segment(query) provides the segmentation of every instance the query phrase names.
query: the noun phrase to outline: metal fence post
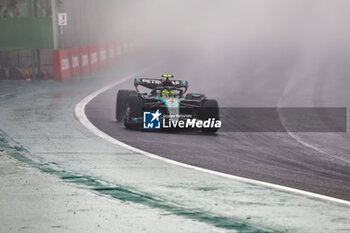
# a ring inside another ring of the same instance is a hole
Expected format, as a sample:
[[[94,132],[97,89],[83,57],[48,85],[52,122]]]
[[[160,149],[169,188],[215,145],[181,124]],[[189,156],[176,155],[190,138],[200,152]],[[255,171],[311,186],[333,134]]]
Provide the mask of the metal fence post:
[[[54,48],[55,50],[59,48],[58,33],[58,14],[57,1],[55,0],[51,0],[52,13],[53,33],[53,40]]]

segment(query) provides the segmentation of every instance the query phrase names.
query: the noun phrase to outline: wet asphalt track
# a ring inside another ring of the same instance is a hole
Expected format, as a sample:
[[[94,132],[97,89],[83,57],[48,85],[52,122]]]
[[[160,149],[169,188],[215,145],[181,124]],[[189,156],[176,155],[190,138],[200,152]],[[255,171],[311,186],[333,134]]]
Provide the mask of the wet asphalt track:
[[[86,113],[91,122],[101,130],[116,139],[140,149],[177,161],[192,165],[225,173],[277,184],[304,190],[343,199],[350,200],[350,174],[349,159],[345,155],[331,156],[312,149],[298,142],[287,133],[252,133],[230,132],[220,132],[215,135],[204,135],[200,132],[151,132],[131,131],[124,129],[123,123],[117,123],[115,119],[115,103],[116,93],[118,89],[132,88],[132,81],[130,81],[104,92],[89,103],[86,108]],[[222,105],[228,102],[227,97],[215,96],[215,93],[203,87],[204,93],[212,94]],[[273,98],[273,102],[269,100],[270,95],[264,99],[259,97],[260,105],[267,106],[273,106],[277,98]],[[237,106],[245,95],[241,94],[233,98]],[[276,91],[271,95],[276,97],[281,95],[283,91],[276,88]],[[285,82],[274,83],[276,87],[285,85]],[[349,141],[345,133],[345,142]],[[192,83],[197,82],[193,79]]]

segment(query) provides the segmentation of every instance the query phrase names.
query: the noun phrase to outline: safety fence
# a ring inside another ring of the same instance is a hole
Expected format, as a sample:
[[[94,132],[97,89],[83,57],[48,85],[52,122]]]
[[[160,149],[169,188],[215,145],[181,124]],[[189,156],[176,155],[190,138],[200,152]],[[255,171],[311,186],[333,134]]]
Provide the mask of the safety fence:
[[[45,0],[0,0],[0,18],[30,18],[34,16],[37,18],[50,17],[52,13],[51,5],[51,1]]]

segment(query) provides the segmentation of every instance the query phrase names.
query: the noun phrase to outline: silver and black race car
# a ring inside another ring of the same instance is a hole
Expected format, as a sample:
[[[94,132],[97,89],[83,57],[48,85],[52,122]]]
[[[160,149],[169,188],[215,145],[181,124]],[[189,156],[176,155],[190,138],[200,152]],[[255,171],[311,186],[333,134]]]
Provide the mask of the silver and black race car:
[[[200,128],[203,132],[214,133],[221,127],[214,123],[219,120],[219,109],[217,101],[212,99],[208,99],[205,95],[196,93],[186,94],[188,87],[188,82],[183,80],[173,80],[173,75],[163,75],[161,79],[137,78],[134,79],[135,90],[120,90],[117,92],[116,107],[116,121],[123,122],[127,129],[144,129],[144,121],[145,113],[154,112],[161,113],[164,125],[173,126],[176,128],[187,126],[187,128]],[[187,123],[177,125],[175,124],[169,124],[169,121],[174,122],[184,121],[187,120]],[[139,91],[140,86],[149,91]],[[198,122],[202,124],[197,124]]]

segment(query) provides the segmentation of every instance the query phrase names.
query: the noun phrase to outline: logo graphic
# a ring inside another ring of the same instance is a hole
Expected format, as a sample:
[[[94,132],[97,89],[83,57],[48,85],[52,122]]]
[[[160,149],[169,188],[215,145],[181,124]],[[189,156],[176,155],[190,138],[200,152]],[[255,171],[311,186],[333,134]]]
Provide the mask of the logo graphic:
[[[156,112],[144,112],[143,115],[143,128],[146,129],[159,129],[161,128],[161,124],[160,117],[162,114],[161,114],[158,109]]]

